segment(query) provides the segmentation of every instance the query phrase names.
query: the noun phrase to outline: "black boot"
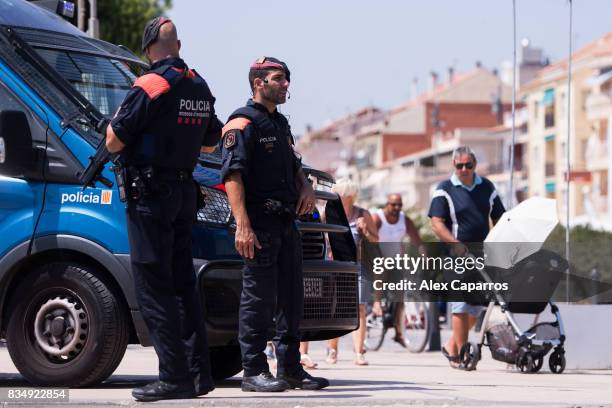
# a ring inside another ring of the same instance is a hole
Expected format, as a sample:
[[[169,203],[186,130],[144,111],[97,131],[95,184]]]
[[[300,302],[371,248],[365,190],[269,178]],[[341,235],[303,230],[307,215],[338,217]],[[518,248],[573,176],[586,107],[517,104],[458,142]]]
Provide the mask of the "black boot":
[[[283,380],[289,384],[290,388],[296,389],[311,390],[316,390],[324,388],[329,386],[329,381],[322,377],[314,377],[309,374],[304,370],[300,368],[297,372],[293,374],[289,374],[285,373],[278,374],[277,378]]]
[[[194,382],[195,392],[197,396],[203,396],[209,393],[215,389],[214,383],[209,375],[206,380],[202,381],[201,375],[197,374],[194,378]]]
[[[281,392],[286,390],[290,388],[288,384],[284,381],[277,379],[269,372],[264,372],[256,376],[248,376],[243,377],[242,384],[242,391],[267,392]]]
[[[141,401],[148,402],[166,399],[183,399],[194,398],[196,395],[192,381],[181,383],[174,383],[162,381],[157,381],[141,387],[135,388],[132,391],[132,395],[136,400]]]
[[[215,389],[214,385],[204,384],[203,384],[197,383],[199,384],[195,384],[195,392],[197,396],[203,396],[209,393]]]

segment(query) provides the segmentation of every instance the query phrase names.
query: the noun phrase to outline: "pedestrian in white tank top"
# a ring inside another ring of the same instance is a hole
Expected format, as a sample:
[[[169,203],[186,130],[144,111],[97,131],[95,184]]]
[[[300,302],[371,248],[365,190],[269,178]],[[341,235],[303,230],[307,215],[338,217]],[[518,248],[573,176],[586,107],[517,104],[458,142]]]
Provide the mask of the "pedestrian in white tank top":
[[[386,257],[393,257],[397,254],[401,254],[401,243],[407,234],[410,238],[411,244],[419,247],[422,243],[417,230],[411,219],[402,212],[403,202],[400,194],[391,194],[387,196],[387,201],[385,207],[375,212],[372,216],[374,222],[378,230],[379,242],[382,243],[381,248],[382,255]],[[394,318],[396,334],[394,340],[406,349],[407,346],[403,334],[403,318],[404,306],[403,302],[398,302],[394,310],[395,314]],[[383,314],[380,305],[380,301],[375,301],[373,307],[374,313]]]
[[[400,211],[398,221],[394,223],[389,223],[384,213],[384,209],[378,209],[375,213],[379,221],[380,219],[380,227],[377,223],[379,238],[380,242],[386,243],[381,249],[382,255],[386,257],[393,257],[401,251],[401,243],[406,235],[407,227],[406,229],[405,215]]]

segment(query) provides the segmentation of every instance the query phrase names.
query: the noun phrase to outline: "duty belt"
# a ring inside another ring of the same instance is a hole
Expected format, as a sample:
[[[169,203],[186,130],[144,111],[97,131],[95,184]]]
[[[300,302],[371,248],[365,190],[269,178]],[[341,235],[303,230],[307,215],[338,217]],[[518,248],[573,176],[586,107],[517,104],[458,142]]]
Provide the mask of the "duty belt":
[[[160,182],[167,181],[185,181],[192,180],[192,171],[188,169],[180,169],[162,168],[150,166],[141,167],[131,166],[126,167],[127,175],[127,194],[131,200],[137,200],[144,196],[148,196],[155,193],[159,193]]]
[[[263,213],[267,215],[278,215],[287,216],[291,218],[296,218],[295,210],[295,206],[290,205],[281,201],[272,199],[267,199],[263,201],[261,206]]]
[[[192,170],[188,169],[183,169],[161,168],[155,168],[153,177],[157,180],[162,181],[184,181],[192,179]]]

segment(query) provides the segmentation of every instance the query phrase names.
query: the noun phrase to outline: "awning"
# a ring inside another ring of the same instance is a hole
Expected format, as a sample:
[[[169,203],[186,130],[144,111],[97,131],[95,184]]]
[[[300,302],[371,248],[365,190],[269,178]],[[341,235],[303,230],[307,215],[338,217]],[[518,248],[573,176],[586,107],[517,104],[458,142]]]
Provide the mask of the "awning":
[[[544,95],[542,100],[542,104],[545,106],[549,106],[553,104],[554,103],[554,99],[555,93],[553,88],[551,88],[544,91]]]
[[[554,193],[556,189],[556,184],[553,182],[549,182],[551,183],[546,183],[545,187],[545,191],[548,193]]]
[[[595,86],[599,86],[604,83],[611,79],[612,79],[612,70],[610,70],[597,76],[590,78],[586,81],[588,85]]]
[[[553,141],[555,138],[555,134],[550,134],[545,136],[544,140],[548,142],[549,141]]]

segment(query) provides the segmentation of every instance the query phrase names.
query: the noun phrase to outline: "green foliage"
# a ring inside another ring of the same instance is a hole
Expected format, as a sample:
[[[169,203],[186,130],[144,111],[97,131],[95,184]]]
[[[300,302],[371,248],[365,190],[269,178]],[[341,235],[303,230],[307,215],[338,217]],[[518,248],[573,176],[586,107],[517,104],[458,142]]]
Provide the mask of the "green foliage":
[[[172,0],[103,0],[98,3],[98,16],[100,23],[100,38],[111,43],[125,45],[138,55],[142,55],[141,48],[142,34],[144,27],[149,20],[155,17],[162,15],[172,7]]]
[[[415,209],[412,208],[405,211],[405,215],[411,219],[415,225],[423,242],[437,242],[439,241],[431,229],[431,225],[430,218]]]
[[[610,248],[612,248],[612,233],[604,231],[594,230],[587,226],[576,226],[570,230],[570,260],[575,269],[575,274],[585,277],[590,277],[591,271],[595,268],[600,274],[600,280],[612,282],[612,258],[610,255]],[[544,245],[545,248],[552,250],[565,257],[565,228],[559,224],[548,238]]]

